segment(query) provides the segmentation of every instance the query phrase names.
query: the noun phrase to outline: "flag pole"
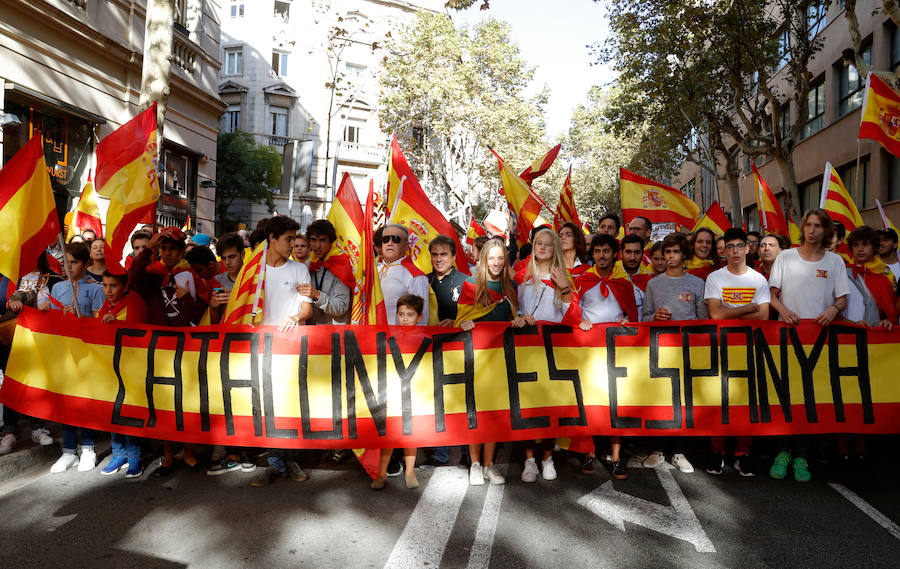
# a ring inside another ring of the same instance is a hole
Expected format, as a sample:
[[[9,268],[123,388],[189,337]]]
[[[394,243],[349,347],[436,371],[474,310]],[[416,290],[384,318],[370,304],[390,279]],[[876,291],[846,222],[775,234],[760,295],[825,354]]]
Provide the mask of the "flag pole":
[[[65,248],[65,243],[62,231],[59,232],[59,244],[63,254],[63,264],[68,282],[69,281],[72,292],[76,316],[81,317],[78,305],[77,291],[76,290],[75,283],[72,281],[70,269]]]
[[[259,310],[259,301],[263,288],[267,262],[266,261],[268,238],[267,236],[262,253],[260,273],[257,284],[251,315],[251,325],[255,325],[254,322]]]
[[[857,143],[856,171],[855,175],[854,188],[854,193],[857,194],[856,198],[861,198],[859,185],[860,163],[861,143],[861,139],[858,138]]]

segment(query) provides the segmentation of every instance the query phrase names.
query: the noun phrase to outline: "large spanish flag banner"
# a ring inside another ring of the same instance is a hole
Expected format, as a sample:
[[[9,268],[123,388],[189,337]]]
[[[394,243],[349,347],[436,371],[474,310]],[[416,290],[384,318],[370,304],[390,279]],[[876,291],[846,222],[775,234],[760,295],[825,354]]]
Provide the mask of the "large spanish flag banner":
[[[58,238],[61,230],[43,150],[42,135],[38,133],[29,140],[7,163],[0,171],[0,255],[0,274],[6,277],[13,283],[17,283],[21,277],[36,269],[39,254]]]
[[[110,200],[106,223],[105,252],[107,265],[114,269],[120,265],[123,249],[135,227],[154,209],[160,194],[157,166],[157,136],[156,105],[155,101],[151,107],[143,111],[97,144],[97,164],[96,189],[98,194]]]
[[[417,267],[426,274],[432,271],[431,261],[428,246],[431,240],[442,234],[455,240],[457,249],[456,268],[465,274],[469,275],[469,268],[455,228],[431,202],[423,190],[403,154],[395,134],[392,138],[386,204],[388,222],[401,224],[408,230],[410,239],[410,254]]]
[[[820,207],[828,213],[832,220],[842,222],[848,233],[855,228],[865,225],[853,199],[837,172],[831,164],[827,161],[824,172],[820,202]]]
[[[510,215],[514,216],[516,229],[516,238],[520,244],[528,242],[532,228],[536,225],[543,205],[534,195],[528,183],[513,171],[495,151],[491,149],[497,158],[501,176],[501,182],[507,202]]]
[[[685,228],[690,228],[694,226],[700,214],[699,206],[686,196],[676,189],[637,175],[621,167],[620,169],[621,206],[625,226],[636,216],[644,216],[654,223],[675,223]]]
[[[714,201],[703,215],[697,222],[691,230],[693,232],[701,228],[709,228],[716,236],[722,236],[726,230],[733,227],[726,214],[717,201]]]
[[[561,225],[566,222],[570,222],[574,223],[580,227],[582,226],[575,207],[574,200],[573,189],[571,183],[571,165],[561,191],[554,221],[554,228],[558,231]]]
[[[896,156],[900,157],[900,96],[886,83],[870,72],[867,78],[865,95],[858,138],[875,140],[881,144],[887,151]]]
[[[765,181],[760,175],[756,166],[755,161],[751,161],[753,175],[756,192],[757,203],[761,226],[766,232],[784,236],[790,238],[790,229],[787,220],[779,203]]]
[[[67,242],[77,233],[86,229],[92,229],[98,238],[103,238],[103,231],[99,208],[95,191],[89,175],[88,179],[82,191],[66,238]]]
[[[598,325],[588,332],[552,323],[513,330],[505,323],[483,323],[470,332],[438,327],[315,326],[279,333],[275,327],[215,326],[176,329],[103,322],[26,309],[19,318],[0,401],[29,415],[66,424],[162,440],[258,447],[315,448],[363,448],[455,445],[484,441],[603,435],[745,436],[832,433],[900,433],[900,384],[894,377],[900,332],[836,324],[823,328],[808,320],[794,327],[775,322],[703,321]]]

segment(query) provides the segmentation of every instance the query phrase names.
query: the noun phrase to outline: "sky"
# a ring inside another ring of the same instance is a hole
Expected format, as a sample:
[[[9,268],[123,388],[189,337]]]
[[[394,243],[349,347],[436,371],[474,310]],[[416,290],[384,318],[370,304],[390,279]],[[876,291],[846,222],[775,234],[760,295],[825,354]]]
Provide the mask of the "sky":
[[[512,38],[519,47],[523,58],[537,69],[528,94],[539,92],[545,83],[550,87],[551,97],[545,110],[548,132],[552,137],[568,130],[573,109],[585,99],[590,86],[608,84],[615,76],[608,66],[590,65],[593,59],[589,54],[588,45],[605,39],[608,33],[605,3],[588,0],[490,0],[490,10],[479,11],[480,1],[471,8],[461,12],[450,12],[455,22],[471,25],[489,17],[507,21],[512,28]]]

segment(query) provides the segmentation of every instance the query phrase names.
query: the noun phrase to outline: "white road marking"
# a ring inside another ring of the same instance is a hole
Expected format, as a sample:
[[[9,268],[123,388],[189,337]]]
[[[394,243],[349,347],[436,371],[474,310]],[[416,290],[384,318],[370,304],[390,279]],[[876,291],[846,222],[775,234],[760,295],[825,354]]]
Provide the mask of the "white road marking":
[[[855,493],[843,485],[838,483],[829,483],[830,486],[877,523],[883,527],[892,535],[896,538],[900,540],[900,527]]]
[[[625,521],[665,534],[692,544],[698,552],[717,552],[703,529],[695,513],[677,483],[670,469],[662,467],[654,469],[672,506],[665,506],[638,498],[615,490],[611,480],[579,499],[578,503],[620,530],[625,532]]]
[[[385,565],[386,568],[395,569],[404,568],[439,567],[446,546],[468,487],[468,470],[445,467],[435,469],[404,530],[394,547]]]
[[[470,558],[466,569],[486,569],[489,564],[495,535],[500,513],[500,508],[504,491],[506,484],[499,485],[491,484],[486,478],[485,483],[489,485],[482,511],[477,527],[474,540],[470,552]],[[495,463],[503,476],[507,475],[511,444],[507,443],[503,447],[500,453],[495,458]]]

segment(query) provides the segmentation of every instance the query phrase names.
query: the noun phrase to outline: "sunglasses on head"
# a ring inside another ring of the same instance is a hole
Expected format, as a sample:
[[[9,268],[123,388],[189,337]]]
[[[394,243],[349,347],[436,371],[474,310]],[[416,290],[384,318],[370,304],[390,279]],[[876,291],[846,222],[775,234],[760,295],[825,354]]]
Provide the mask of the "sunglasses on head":
[[[403,237],[398,235],[382,235],[382,244],[386,244],[392,241],[393,243],[398,244],[403,241]]]

